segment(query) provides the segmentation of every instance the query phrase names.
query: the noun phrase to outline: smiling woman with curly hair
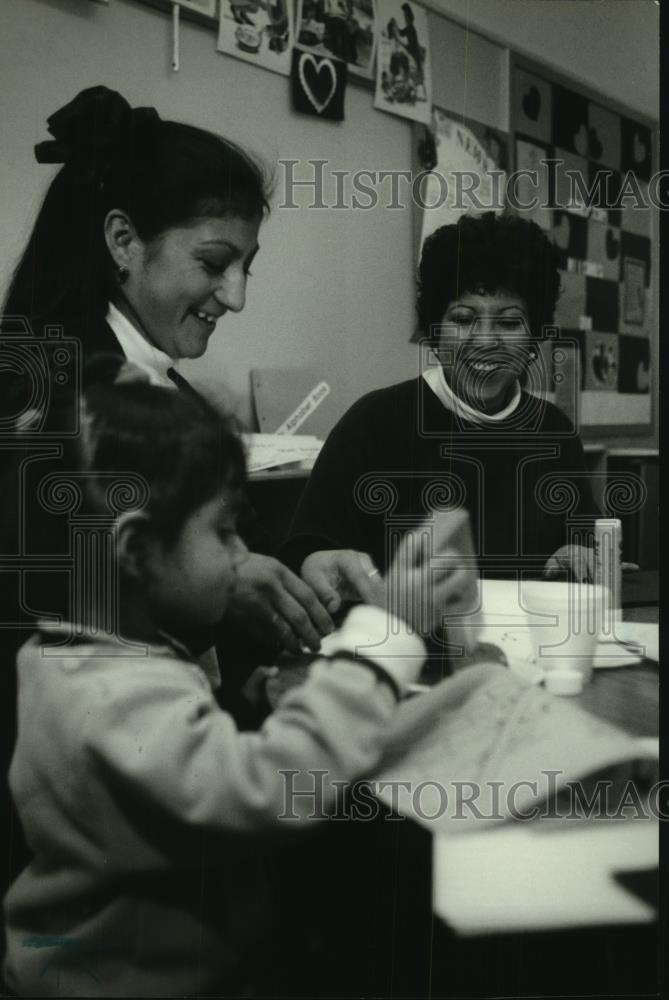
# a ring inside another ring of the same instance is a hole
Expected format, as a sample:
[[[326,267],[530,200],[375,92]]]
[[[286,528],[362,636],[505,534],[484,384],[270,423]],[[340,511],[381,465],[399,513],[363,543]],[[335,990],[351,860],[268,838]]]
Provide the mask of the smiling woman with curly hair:
[[[425,241],[418,273],[417,307],[419,327],[436,360],[418,378],[371,392],[354,404],[331,433],[319,457],[297,511],[285,556],[330,607],[337,608],[343,593],[368,598],[379,580],[374,568],[383,569],[390,560],[396,540],[411,520],[425,514],[434,503],[464,507],[469,513],[479,566],[492,576],[554,575],[562,571],[584,581],[591,575],[591,550],[579,544],[571,529],[582,529],[596,514],[580,440],[566,415],[543,397],[539,376],[541,356],[537,346],[545,327],[552,322],[560,285],[556,249],[536,224],[515,216],[500,217],[491,212],[440,228]]]

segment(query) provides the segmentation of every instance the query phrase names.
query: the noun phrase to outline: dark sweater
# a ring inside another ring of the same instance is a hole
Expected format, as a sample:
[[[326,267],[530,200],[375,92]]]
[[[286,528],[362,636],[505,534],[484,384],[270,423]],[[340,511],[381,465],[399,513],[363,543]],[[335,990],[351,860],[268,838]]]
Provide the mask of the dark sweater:
[[[466,422],[446,409],[422,377],[369,393],[353,405],[331,432],[319,456],[294,517],[291,533],[281,556],[296,571],[310,552],[345,547],[368,552],[382,571],[388,563],[388,540],[394,522],[401,533],[408,527],[407,517],[415,519],[440,506],[461,505],[468,509],[479,566],[498,576],[515,575],[519,569],[540,573],[547,558],[570,539],[567,523],[585,525],[597,514],[585,468],[582,445],[567,417],[555,406],[524,393],[516,412],[491,427]]]

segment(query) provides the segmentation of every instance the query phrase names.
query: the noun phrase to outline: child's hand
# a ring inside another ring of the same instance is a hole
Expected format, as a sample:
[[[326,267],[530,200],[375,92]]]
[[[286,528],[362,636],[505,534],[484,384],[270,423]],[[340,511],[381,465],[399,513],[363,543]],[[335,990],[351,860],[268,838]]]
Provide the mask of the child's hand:
[[[251,674],[241,689],[241,693],[244,697],[251,705],[256,706],[267,700],[267,685],[269,680],[277,677],[280,669],[276,666],[259,666]]]
[[[401,542],[392,565],[386,576],[385,605],[389,611],[405,620],[420,634],[429,634],[434,626],[441,623],[445,614],[463,615],[475,611],[478,606],[478,574],[472,546],[468,515],[463,510],[436,512],[418,527],[407,532]]]

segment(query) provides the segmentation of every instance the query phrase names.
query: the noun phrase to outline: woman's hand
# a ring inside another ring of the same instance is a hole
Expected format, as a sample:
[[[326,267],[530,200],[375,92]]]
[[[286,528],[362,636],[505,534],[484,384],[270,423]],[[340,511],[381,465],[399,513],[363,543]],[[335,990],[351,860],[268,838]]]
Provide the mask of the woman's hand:
[[[385,592],[383,581],[369,554],[349,549],[345,550],[326,550],[313,552],[302,562],[301,573],[302,579],[313,589],[322,603],[333,614],[340,608],[343,599],[359,600],[371,604],[383,603]]]
[[[579,545],[565,545],[558,549],[547,561],[544,568],[544,578],[549,579],[554,579],[566,573],[574,580],[580,583],[592,582],[594,578],[594,552],[592,548]]]
[[[231,615],[243,620],[245,628],[263,632],[270,641],[274,640],[292,653],[299,654],[304,645],[314,652],[319,650],[321,637],[334,630],[333,622],[314,590],[275,558],[253,553],[239,567],[236,586],[232,593],[229,608]]]

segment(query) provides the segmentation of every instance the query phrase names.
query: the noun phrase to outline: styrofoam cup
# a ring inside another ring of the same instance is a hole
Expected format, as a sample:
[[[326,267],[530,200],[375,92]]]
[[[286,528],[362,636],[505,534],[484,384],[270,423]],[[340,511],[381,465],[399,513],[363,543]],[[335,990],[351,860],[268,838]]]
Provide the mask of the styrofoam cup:
[[[608,589],[598,585],[567,582],[540,581],[525,583],[522,589],[522,603],[527,616],[533,653],[537,663],[544,671],[577,669],[582,674],[584,683],[590,680],[592,673],[592,663],[599,635],[610,601]]]

